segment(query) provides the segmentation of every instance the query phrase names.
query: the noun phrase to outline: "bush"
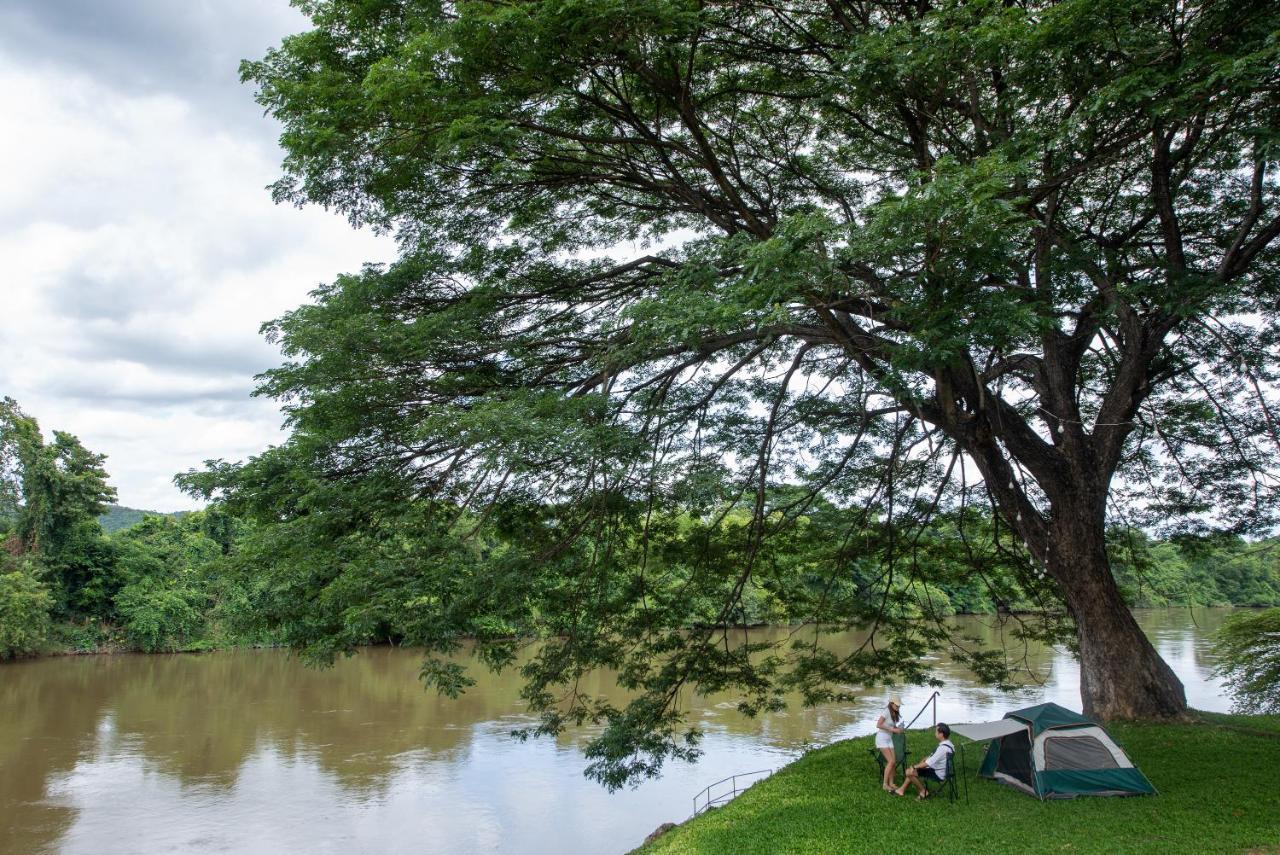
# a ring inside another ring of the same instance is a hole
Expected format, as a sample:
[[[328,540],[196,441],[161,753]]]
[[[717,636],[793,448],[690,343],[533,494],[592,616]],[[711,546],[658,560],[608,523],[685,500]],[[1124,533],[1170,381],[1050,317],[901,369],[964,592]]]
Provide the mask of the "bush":
[[[1218,631],[1215,645],[1220,658],[1216,671],[1225,678],[1227,687],[1234,699],[1233,710],[1238,712],[1275,714],[1280,712],[1280,608],[1272,608],[1260,612],[1232,615]]]
[[[168,581],[145,578],[123,588],[116,598],[116,608],[129,643],[146,652],[174,651],[188,648],[191,642],[199,637],[204,627],[204,611],[207,605],[207,596],[186,578]]]
[[[51,626],[50,612],[53,605],[53,598],[48,588],[34,574],[29,567],[20,566],[15,569],[11,567],[5,568],[11,572],[0,572],[0,660],[36,653],[48,636]]]
[[[78,621],[55,622],[50,635],[50,647],[61,651],[77,653],[98,653],[121,650],[125,647],[124,641],[118,629],[102,620],[85,619]]]

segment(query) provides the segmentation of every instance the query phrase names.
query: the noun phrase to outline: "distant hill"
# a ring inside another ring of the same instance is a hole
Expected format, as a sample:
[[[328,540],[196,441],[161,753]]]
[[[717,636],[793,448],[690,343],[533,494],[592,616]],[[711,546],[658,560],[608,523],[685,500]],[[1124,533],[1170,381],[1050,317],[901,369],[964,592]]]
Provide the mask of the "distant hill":
[[[112,504],[103,515],[99,517],[99,521],[104,531],[110,533],[130,527],[142,521],[144,517],[150,515],[180,517],[185,515],[188,511],[182,511],[170,513],[136,509]]]

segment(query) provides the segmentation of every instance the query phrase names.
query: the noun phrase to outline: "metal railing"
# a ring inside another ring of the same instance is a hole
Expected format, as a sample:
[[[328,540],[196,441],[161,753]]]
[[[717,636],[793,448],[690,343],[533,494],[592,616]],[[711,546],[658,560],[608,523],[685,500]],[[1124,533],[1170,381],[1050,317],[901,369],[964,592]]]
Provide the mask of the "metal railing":
[[[937,712],[936,707],[938,698],[940,693],[935,690],[926,701],[914,718],[902,729],[906,730],[909,729],[926,709],[932,706],[933,714],[933,726],[936,727],[937,723]]]
[[[749,772],[739,773],[713,783],[697,794],[693,799],[694,810],[692,816],[694,817],[711,808],[726,803],[762,778],[757,776],[767,776],[773,773],[773,769],[766,769]],[[718,796],[713,793],[714,789],[725,784],[730,784]],[[739,788],[738,784],[739,779],[754,779]]]

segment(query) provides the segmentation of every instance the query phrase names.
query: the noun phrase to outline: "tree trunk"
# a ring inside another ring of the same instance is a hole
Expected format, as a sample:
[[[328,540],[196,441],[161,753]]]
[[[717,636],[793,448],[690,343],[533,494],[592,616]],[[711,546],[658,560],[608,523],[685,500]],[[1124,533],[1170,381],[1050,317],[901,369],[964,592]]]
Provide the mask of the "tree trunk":
[[[1123,599],[1113,577],[1105,549],[1105,520],[1101,501],[1096,508],[1075,507],[1056,509],[1050,528],[1049,571],[1060,586],[1069,611],[1076,623],[1081,665],[1081,692],[1084,715],[1101,720],[1170,718],[1184,715],[1187,708],[1183,685],[1146,637]]]

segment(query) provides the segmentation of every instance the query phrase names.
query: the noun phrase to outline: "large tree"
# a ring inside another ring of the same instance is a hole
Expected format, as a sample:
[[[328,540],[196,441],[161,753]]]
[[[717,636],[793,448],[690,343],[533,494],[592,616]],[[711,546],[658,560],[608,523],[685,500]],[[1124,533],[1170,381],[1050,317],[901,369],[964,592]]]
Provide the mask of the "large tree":
[[[1185,710],[1184,690],[1124,607],[1109,566],[1104,534],[1109,518],[1243,529],[1267,525],[1274,503],[1277,272],[1280,10],[1270,1],[1032,0],[807,2],[314,0],[299,3],[315,26],[242,69],[284,131],[285,177],[274,187],[278,200],[323,205],[398,236],[401,260],[339,279],[270,327],[290,361],[266,376],[262,391],[286,401],[294,434],[285,445],[241,467],[217,466],[187,482],[269,520],[279,606],[347,602],[326,620],[288,614],[300,645],[342,638],[345,622],[389,590],[414,638],[442,650],[460,634],[478,635],[501,665],[503,635],[529,626],[554,639],[525,671],[551,728],[576,715],[609,721],[596,755],[624,775],[646,766],[623,758],[679,752],[679,688],[738,688],[752,710],[775,702],[777,685],[801,685],[812,700],[842,682],[920,676],[918,653],[943,637],[903,623],[892,594],[923,572],[917,555],[932,511],[988,501],[998,522],[980,554],[961,532],[971,572],[1008,560],[1026,588],[1058,596],[1076,629],[1085,712],[1098,718],[1174,716]],[[716,633],[750,585],[775,587],[801,621],[874,630],[857,650],[833,651],[817,643],[768,652]],[[575,673],[609,664],[640,697],[624,711],[595,706],[573,689]],[[808,550],[806,584],[790,585],[771,558],[781,539]],[[721,605],[699,621],[683,606],[692,591]],[[426,674],[454,689],[463,677],[439,662]]]
[[[64,613],[90,613],[101,617],[108,602],[108,592],[100,589],[113,561],[97,519],[117,496],[104,467],[105,455],[91,452],[73,434],[54,430],[53,442],[46,442],[36,420],[24,413],[13,399],[0,398],[0,534],[6,549],[17,554],[28,553],[37,558],[54,585],[58,608]]]

